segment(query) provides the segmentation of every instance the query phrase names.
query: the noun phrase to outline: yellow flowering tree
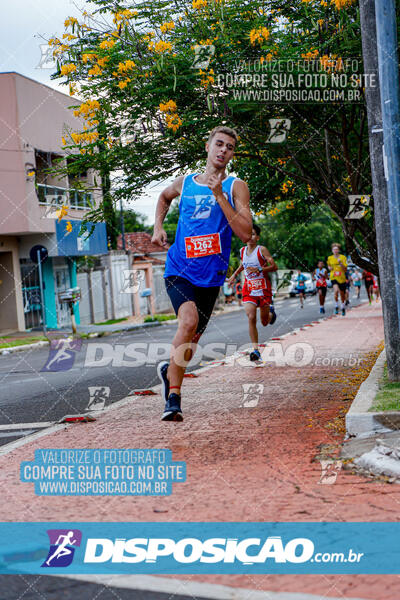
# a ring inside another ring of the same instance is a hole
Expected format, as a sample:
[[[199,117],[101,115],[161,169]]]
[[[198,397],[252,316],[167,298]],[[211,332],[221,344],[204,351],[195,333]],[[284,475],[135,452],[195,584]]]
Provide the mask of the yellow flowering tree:
[[[155,0],[151,3],[108,0],[92,0],[92,13],[84,12],[81,19],[67,18],[64,33],[51,41],[59,65],[55,77],[64,79],[71,92],[84,99],[84,104],[73,108],[87,122],[84,131],[64,131],[65,149],[80,155],[68,168],[82,169],[90,166],[109,178],[112,172],[114,200],[139,197],[145,187],[155,180],[201,167],[204,162],[204,143],[211,128],[224,123],[237,129],[241,139],[233,165],[235,172],[249,183],[254,211],[272,217],[286,211],[295,225],[307,223],[323,202],[341,223],[348,251],[356,258],[358,252],[377,264],[372,215],[356,221],[346,221],[349,194],[368,194],[370,190],[367,131],[361,65],[353,72],[349,59],[362,57],[357,3],[352,0],[194,0],[188,6],[177,1]],[[323,100],[323,79],[331,91],[335,86],[346,94]],[[296,90],[310,94],[300,101],[282,92],[292,90],[293,82]],[[88,216],[92,219],[105,217],[102,208]],[[352,103],[349,91],[359,97]]]

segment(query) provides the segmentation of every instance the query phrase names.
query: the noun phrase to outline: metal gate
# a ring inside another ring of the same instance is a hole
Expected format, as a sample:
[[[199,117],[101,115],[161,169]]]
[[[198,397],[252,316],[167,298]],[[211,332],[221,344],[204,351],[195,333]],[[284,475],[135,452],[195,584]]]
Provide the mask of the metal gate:
[[[61,302],[60,303],[58,293],[66,290],[70,287],[69,280],[69,275],[68,266],[67,265],[63,266],[54,266],[54,277],[55,283],[56,299],[57,319],[59,327],[64,327],[69,326],[71,322],[71,318],[69,309],[68,304],[64,302]]]
[[[42,326],[41,298],[39,282],[39,277],[37,265],[28,259],[21,259],[20,261],[22,289],[25,321],[25,328],[29,329]]]

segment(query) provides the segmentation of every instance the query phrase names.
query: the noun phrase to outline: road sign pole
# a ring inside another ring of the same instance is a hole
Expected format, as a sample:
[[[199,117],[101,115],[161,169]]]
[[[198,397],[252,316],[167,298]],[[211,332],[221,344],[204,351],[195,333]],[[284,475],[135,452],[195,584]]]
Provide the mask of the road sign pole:
[[[72,333],[75,335],[77,333],[77,329],[75,316],[74,311],[74,302],[71,302],[69,305],[70,311],[71,321],[72,329]]]
[[[39,275],[40,293],[41,297],[42,315],[42,319],[43,331],[44,335],[48,335],[47,334],[45,319],[45,303],[43,285],[42,269],[41,258],[41,254],[39,249],[37,252],[38,271]]]

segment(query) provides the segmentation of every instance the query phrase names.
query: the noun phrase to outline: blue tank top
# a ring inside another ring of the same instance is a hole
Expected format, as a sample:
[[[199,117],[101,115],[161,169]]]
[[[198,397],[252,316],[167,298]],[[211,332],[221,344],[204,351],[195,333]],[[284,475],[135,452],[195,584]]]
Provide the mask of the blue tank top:
[[[164,277],[179,276],[188,280],[193,284],[200,287],[206,287],[221,286],[224,282],[229,264],[231,245],[232,230],[223,212],[208,185],[198,183],[193,179],[199,174],[195,173],[186,176],[183,181],[182,190],[179,205],[179,219],[174,243],[168,251],[165,269]],[[222,191],[232,206],[234,206],[232,191],[235,177],[229,176],[222,181]],[[213,244],[213,250],[220,248],[220,252],[201,256],[190,257],[192,253],[200,252],[196,248],[205,246]],[[191,239],[196,236],[207,236],[202,238]]]

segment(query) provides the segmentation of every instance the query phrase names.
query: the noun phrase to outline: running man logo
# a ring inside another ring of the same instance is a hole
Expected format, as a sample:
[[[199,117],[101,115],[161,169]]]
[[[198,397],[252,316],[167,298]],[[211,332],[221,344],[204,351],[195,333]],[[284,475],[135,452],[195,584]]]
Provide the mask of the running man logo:
[[[216,202],[215,196],[211,195],[195,195],[194,198],[196,205],[195,209],[190,219],[206,219],[210,217],[212,206],[214,206]]]
[[[191,68],[204,69],[208,69],[211,59],[215,53],[215,45],[195,45],[194,48],[195,55]]]
[[[41,567],[51,567],[55,568],[68,566],[72,563],[74,556],[75,548],[81,546],[82,536],[82,532],[78,530],[58,529],[46,530],[49,537],[50,545],[49,551],[47,557]]]
[[[123,279],[121,288],[120,293],[127,293],[134,294],[138,292],[141,283],[145,277],[145,273],[143,270],[133,269],[126,269],[122,271]]]
[[[270,131],[269,135],[267,139],[267,143],[281,143],[285,141],[290,130],[291,124],[291,119],[286,119],[270,118],[269,121],[270,127]]]
[[[320,479],[318,483],[321,484],[335,484],[338,474],[342,467],[342,461],[336,460],[321,460],[321,467],[322,471]]]
[[[250,383],[252,384],[242,384],[243,392],[243,407],[249,408],[257,406],[259,401],[260,395],[264,390],[264,384]]]
[[[110,387],[106,386],[89,386],[88,389],[90,397],[88,404],[86,408],[87,411],[101,410],[104,408],[105,404],[108,399],[110,395]]]
[[[360,219],[366,215],[370,202],[370,195],[349,195],[349,209],[345,219]]]
[[[41,58],[38,65],[35,67],[38,69],[55,69],[57,65],[56,60],[53,55],[53,48],[48,44],[40,44]]]
[[[81,339],[73,340],[67,338],[65,339],[51,340],[48,359],[41,372],[51,372],[66,371],[71,369],[75,361],[76,352],[81,351],[82,341]]]
[[[215,196],[211,195],[193,195],[196,205],[195,209],[190,219],[206,219],[210,217],[212,208],[216,203]],[[223,192],[224,197],[228,200],[228,194],[225,192]]]
[[[91,232],[85,230],[82,234],[77,237],[77,250],[80,251],[89,251],[90,249],[90,238]]]

